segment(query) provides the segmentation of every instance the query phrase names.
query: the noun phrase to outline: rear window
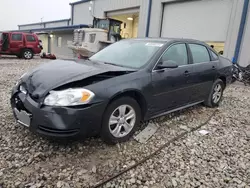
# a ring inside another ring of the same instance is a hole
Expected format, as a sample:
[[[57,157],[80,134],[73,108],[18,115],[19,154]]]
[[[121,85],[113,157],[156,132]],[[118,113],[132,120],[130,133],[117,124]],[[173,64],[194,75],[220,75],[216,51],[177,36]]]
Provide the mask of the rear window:
[[[210,57],[207,49],[205,46],[197,44],[189,44],[190,49],[193,57],[193,62],[194,64],[199,63],[208,62],[210,61]]]
[[[22,34],[12,34],[11,39],[14,41],[22,41]]]
[[[34,36],[32,35],[26,35],[26,40],[29,42],[36,42],[36,40]]]

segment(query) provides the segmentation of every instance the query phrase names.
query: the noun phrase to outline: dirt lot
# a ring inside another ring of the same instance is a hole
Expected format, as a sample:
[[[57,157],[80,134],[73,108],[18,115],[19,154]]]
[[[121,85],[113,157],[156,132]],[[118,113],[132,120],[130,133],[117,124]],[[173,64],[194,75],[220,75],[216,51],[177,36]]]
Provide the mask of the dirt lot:
[[[25,128],[15,123],[9,104],[10,90],[20,76],[29,69],[47,61],[38,59],[29,61],[12,58],[1,58],[0,63],[0,177],[0,187],[75,187],[91,187],[141,160],[175,137],[200,125],[207,120],[216,109],[210,109],[202,106],[198,106],[154,120],[159,124],[159,128],[155,135],[145,144],[141,144],[132,139],[128,142],[114,146],[105,145],[100,139],[95,138],[84,141],[69,142],[65,144],[45,139],[31,133]],[[250,88],[239,85],[231,85],[225,92],[223,101],[211,120],[196,131],[189,133],[166,147],[144,163],[129,171],[104,185],[104,187],[160,188],[165,187],[198,187],[202,188],[215,187],[223,187],[228,188],[235,187],[250,188]],[[205,130],[210,132],[206,135],[202,135],[199,130]]]

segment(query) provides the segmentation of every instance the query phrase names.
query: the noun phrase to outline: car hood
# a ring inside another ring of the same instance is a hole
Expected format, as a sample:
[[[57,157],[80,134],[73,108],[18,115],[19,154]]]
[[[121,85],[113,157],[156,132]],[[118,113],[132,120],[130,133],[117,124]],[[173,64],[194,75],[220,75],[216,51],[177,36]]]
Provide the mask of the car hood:
[[[66,84],[82,80],[89,77],[100,74],[108,72],[123,71],[136,71],[133,69],[127,68],[110,65],[107,65],[103,63],[98,63],[90,61],[84,61],[80,62],[61,60],[56,60],[39,66],[31,71],[26,73],[21,79],[21,82],[31,96],[38,99],[45,96],[51,90]]]

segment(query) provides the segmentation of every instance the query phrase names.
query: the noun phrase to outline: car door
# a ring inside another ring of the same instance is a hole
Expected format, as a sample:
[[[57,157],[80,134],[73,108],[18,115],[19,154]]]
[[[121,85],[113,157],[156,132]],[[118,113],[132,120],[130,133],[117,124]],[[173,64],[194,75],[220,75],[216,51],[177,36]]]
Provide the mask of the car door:
[[[0,51],[5,52],[5,53],[9,51],[9,34],[7,33],[2,33],[1,36],[0,41],[1,39],[0,44]]]
[[[212,86],[217,74],[217,65],[219,60],[212,57],[211,57],[210,53],[208,49],[205,45],[193,43],[189,43],[188,46],[192,59],[193,72],[190,76],[190,81],[191,81],[193,85],[193,89],[192,90],[193,92],[191,96],[190,101],[194,101],[196,102],[204,100],[207,98],[211,90]]]
[[[13,33],[11,34],[10,47],[10,51],[15,54],[19,54],[20,52],[20,50],[23,46],[23,35],[20,33]]]
[[[189,58],[186,45],[185,43],[176,43],[168,47],[159,60],[156,65],[152,72],[152,77],[153,97],[154,111],[157,113],[169,110],[183,106],[187,104],[191,94],[189,76],[192,72],[192,68],[189,64]],[[173,61],[179,66],[176,68],[158,69],[157,66],[161,64],[165,61]]]

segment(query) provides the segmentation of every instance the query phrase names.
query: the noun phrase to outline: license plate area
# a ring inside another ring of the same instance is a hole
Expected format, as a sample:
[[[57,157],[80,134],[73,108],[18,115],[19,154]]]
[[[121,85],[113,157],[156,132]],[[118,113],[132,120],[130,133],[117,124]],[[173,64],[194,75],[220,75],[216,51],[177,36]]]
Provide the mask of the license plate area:
[[[20,110],[20,111],[16,108],[14,108],[14,112],[18,123],[19,123],[27,127],[30,127],[31,118],[31,114],[27,113],[26,111]]]

